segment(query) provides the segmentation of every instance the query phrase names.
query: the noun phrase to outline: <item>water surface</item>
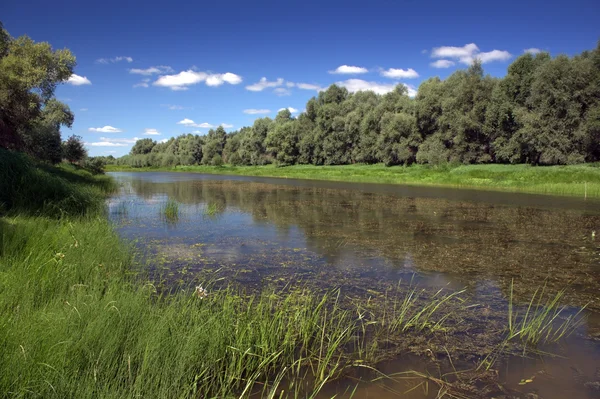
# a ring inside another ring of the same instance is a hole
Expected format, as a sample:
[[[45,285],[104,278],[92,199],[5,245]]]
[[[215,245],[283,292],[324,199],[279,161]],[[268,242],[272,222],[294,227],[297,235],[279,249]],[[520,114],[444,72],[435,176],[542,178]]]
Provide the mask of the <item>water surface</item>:
[[[597,200],[536,195],[389,185],[344,183],[178,173],[145,173],[112,173],[122,185],[120,192],[109,201],[110,214],[124,237],[134,239],[155,273],[168,281],[183,281],[216,273],[228,282],[253,289],[268,285],[303,284],[320,288],[341,287],[344,292],[359,296],[376,296],[405,280],[427,287],[465,288],[473,301],[489,307],[505,306],[511,280],[517,300],[528,300],[534,290],[545,285],[549,293],[568,288],[564,301],[574,311],[587,304],[589,310],[587,323],[579,334],[553,350],[570,361],[534,357],[507,362],[502,378],[521,391],[543,393],[543,398],[576,397],[594,397],[594,391],[583,384],[600,380],[600,371],[595,369],[598,346],[592,338],[599,334],[600,248],[600,204]],[[407,382],[386,382],[383,386],[361,385],[359,397],[383,397],[405,390]],[[168,220],[160,212],[168,198],[179,202],[179,218]],[[431,366],[400,360],[387,364],[392,369],[426,369]],[[518,382],[531,374],[539,377],[526,387],[519,386]],[[417,388],[410,397],[436,397]]]

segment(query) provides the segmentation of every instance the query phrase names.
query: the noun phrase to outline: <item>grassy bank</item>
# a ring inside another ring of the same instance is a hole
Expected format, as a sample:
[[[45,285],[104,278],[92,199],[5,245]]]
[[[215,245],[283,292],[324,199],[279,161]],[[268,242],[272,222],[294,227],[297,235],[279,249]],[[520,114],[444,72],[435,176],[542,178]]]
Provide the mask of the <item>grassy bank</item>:
[[[360,165],[326,166],[298,165],[284,167],[268,166],[179,166],[171,168],[132,168],[113,165],[108,165],[107,171],[168,171],[216,174],[272,177],[372,183],[422,185],[494,190],[589,197],[600,197],[600,168],[595,165],[554,166],[546,167],[535,167],[528,165],[480,165],[442,166],[415,165],[408,167],[386,167],[382,165]]]

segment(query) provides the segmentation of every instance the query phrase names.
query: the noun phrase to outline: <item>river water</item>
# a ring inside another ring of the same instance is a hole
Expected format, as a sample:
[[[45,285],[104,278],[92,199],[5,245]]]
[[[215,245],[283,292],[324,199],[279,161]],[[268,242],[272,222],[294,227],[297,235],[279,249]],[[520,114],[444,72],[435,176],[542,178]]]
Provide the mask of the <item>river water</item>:
[[[573,314],[586,305],[584,325],[572,336],[549,349],[554,355],[519,357],[504,361],[498,371],[503,382],[523,395],[534,394],[542,398],[596,398],[600,392],[600,201],[576,198],[452,189],[246,177],[219,176],[188,173],[145,172],[141,173],[111,173],[121,184],[120,192],[109,200],[109,213],[121,236],[134,240],[152,272],[167,281],[184,281],[200,274],[206,279],[217,278],[252,289],[289,284],[313,285],[317,288],[338,288],[358,296],[378,295],[403,281],[434,289],[442,287],[466,291],[483,309],[505,307],[512,282],[515,301],[526,303],[537,288],[544,287],[549,294],[566,288],[562,301]],[[359,384],[354,397],[436,397],[438,389],[409,378]],[[419,370],[438,377],[445,373],[443,364],[432,365],[419,358],[407,356],[381,363],[379,368],[389,374],[410,370]],[[325,390],[324,395],[340,394],[365,376],[360,375],[340,381]],[[165,218],[161,211],[169,199],[179,204],[178,218]],[[520,386],[523,380],[534,381]]]

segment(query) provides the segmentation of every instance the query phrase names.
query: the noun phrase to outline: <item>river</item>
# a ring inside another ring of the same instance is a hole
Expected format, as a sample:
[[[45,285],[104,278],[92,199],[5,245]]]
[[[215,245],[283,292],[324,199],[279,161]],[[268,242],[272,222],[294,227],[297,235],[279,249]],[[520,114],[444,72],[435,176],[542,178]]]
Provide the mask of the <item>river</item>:
[[[516,303],[526,304],[538,288],[552,294],[564,289],[565,314],[575,314],[586,305],[582,327],[559,344],[543,349],[553,355],[530,354],[526,357],[507,357],[497,367],[501,380],[516,391],[545,398],[598,398],[600,387],[600,259],[600,201],[589,199],[455,189],[348,183],[158,172],[130,173],[110,173],[121,185],[120,191],[109,200],[109,213],[121,236],[134,241],[153,276],[172,283],[196,279],[216,280],[253,290],[268,286],[299,284],[320,289],[340,288],[342,292],[359,297],[378,296],[402,282],[433,289],[443,288],[463,290],[478,307],[474,314],[482,324],[493,323],[494,310],[505,313],[511,285]],[[354,397],[412,397],[416,398],[435,397],[438,391],[409,377],[360,384]],[[447,371],[442,363],[407,355],[384,361],[377,367],[389,374],[415,369],[439,378]],[[324,390],[324,395],[343,394],[345,388],[366,377],[359,372],[352,378],[339,381]],[[178,217],[166,218],[161,210],[169,200],[177,201]]]

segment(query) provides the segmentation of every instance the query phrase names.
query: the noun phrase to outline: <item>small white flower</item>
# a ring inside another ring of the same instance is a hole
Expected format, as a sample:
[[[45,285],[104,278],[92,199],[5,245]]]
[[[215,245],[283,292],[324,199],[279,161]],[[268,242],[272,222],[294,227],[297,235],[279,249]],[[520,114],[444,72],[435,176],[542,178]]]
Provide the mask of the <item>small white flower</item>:
[[[201,299],[207,296],[208,294],[207,290],[205,289],[200,285],[198,287],[197,285],[194,292],[194,296],[195,295]]]

